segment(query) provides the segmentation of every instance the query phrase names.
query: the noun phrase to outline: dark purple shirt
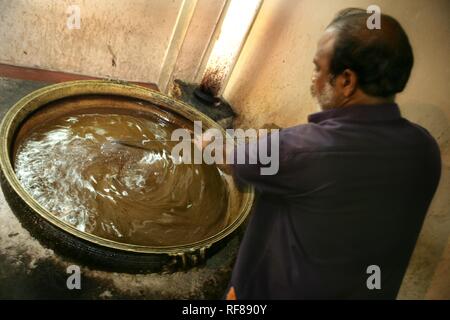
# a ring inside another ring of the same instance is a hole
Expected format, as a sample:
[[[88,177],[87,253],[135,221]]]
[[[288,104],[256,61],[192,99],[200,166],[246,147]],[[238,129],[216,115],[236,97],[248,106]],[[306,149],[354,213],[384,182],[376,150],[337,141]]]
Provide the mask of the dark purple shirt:
[[[371,298],[394,299],[397,294],[428,208],[439,182],[441,165],[439,148],[432,136],[425,129],[402,118],[397,104],[383,105],[362,105],[333,109],[309,115],[309,123],[285,129],[280,132],[280,167],[277,175],[260,175],[261,164],[233,165],[236,180],[255,186],[259,195],[244,236],[233,272],[230,285],[234,287],[238,299],[346,299]],[[380,268],[381,289],[368,289],[367,280],[373,273],[367,273],[367,268],[373,264]]]

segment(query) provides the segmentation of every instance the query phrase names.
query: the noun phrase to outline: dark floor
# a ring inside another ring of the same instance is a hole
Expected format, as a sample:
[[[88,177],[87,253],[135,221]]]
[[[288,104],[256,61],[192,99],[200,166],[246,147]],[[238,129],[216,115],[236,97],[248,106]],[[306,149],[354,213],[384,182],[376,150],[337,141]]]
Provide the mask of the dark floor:
[[[69,275],[66,271],[67,267],[78,262],[65,259],[56,254],[51,250],[44,247],[27,232],[20,224],[12,212],[5,200],[2,192],[0,192],[0,299],[40,299],[55,298],[68,299],[72,298],[83,299],[120,299],[124,298],[139,299],[206,299],[221,298],[226,288],[239,243],[237,236],[231,239],[225,247],[207,261],[205,265],[183,272],[178,272],[171,274],[131,274],[107,272],[94,269],[81,265],[81,290],[68,290],[66,282]],[[25,95],[48,84],[41,82],[4,78],[0,78],[0,118],[2,118],[7,109]]]

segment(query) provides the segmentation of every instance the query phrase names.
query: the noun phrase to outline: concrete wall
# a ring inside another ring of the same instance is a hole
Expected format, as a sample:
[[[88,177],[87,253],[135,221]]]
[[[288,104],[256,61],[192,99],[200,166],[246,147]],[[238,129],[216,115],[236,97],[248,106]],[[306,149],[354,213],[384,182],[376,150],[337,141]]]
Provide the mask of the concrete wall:
[[[78,1],[65,0],[61,1],[47,0],[34,1],[30,0],[9,1],[0,0],[0,62],[10,64],[94,76],[109,77],[146,82],[157,82],[183,0],[167,1],[163,0],[139,1],[114,0]],[[69,16],[66,11],[70,4],[79,4],[81,11],[81,29],[70,29],[65,25]]]
[[[450,110],[449,91],[450,79],[449,61],[450,53],[450,2],[446,0],[398,0],[394,1],[350,0],[265,0],[263,5],[235,68],[224,94],[240,115],[236,122],[238,126],[258,128],[266,124],[274,123],[282,127],[290,126],[307,121],[305,116],[316,111],[315,106],[309,92],[310,81],[312,72],[312,60],[318,40],[322,32],[337,11],[346,7],[357,7],[366,8],[371,4],[379,5],[382,11],[397,18],[408,33],[415,53],[415,64],[410,81],[405,91],[397,98],[404,116],[428,129],[439,142],[443,159],[443,172],[440,185],[429,212],[400,294],[399,298],[424,298],[428,292],[432,292],[435,288],[430,284],[438,264],[442,260],[450,229],[450,175],[449,126]],[[446,277],[439,280],[448,282],[446,288],[450,288],[450,275],[447,271]],[[446,298],[450,298],[450,293],[447,289]],[[437,296],[429,293],[428,297]]]
[[[0,63],[100,77],[106,77],[132,81],[154,83],[164,90],[169,80],[180,77],[184,80],[189,80],[196,75],[223,8],[225,0],[54,0],[0,0]],[[66,24],[70,15],[67,11],[69,6],[75,4],[80,7],[81,19],[80,29],[69,29]]]

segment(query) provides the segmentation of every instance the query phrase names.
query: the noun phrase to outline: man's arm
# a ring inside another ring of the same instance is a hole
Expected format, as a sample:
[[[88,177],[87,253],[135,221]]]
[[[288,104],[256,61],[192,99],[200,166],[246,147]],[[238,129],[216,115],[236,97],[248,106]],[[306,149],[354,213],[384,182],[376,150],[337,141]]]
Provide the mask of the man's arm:
[[[265,135],[256,140],[234,143],[223,143],[223,159],[228,159],[227,164],[218,164],[219,168],[228,173],[232,174],[239,184],[248,184],[252,185],[258,190],[262,192],[278,194],[283,194],[290,189],[289,184],[290,179],[286,179],[288,155],[288,151],[279,135],[278,131],[269,135]],[[206,132],[196,140],[196,146],[202,150],[212,142],[214,138]]]

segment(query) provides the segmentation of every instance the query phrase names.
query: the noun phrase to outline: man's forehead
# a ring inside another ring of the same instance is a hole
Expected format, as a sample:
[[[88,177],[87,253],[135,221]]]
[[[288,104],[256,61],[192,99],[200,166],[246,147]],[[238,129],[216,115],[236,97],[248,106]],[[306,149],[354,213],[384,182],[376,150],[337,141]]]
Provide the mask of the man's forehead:
[[[318,44],[316,54],[317,57],[327,56],[331,54],[334,46],[335,38],[335,31],[332,29],[327,29],[322,35],[318,42]]]

